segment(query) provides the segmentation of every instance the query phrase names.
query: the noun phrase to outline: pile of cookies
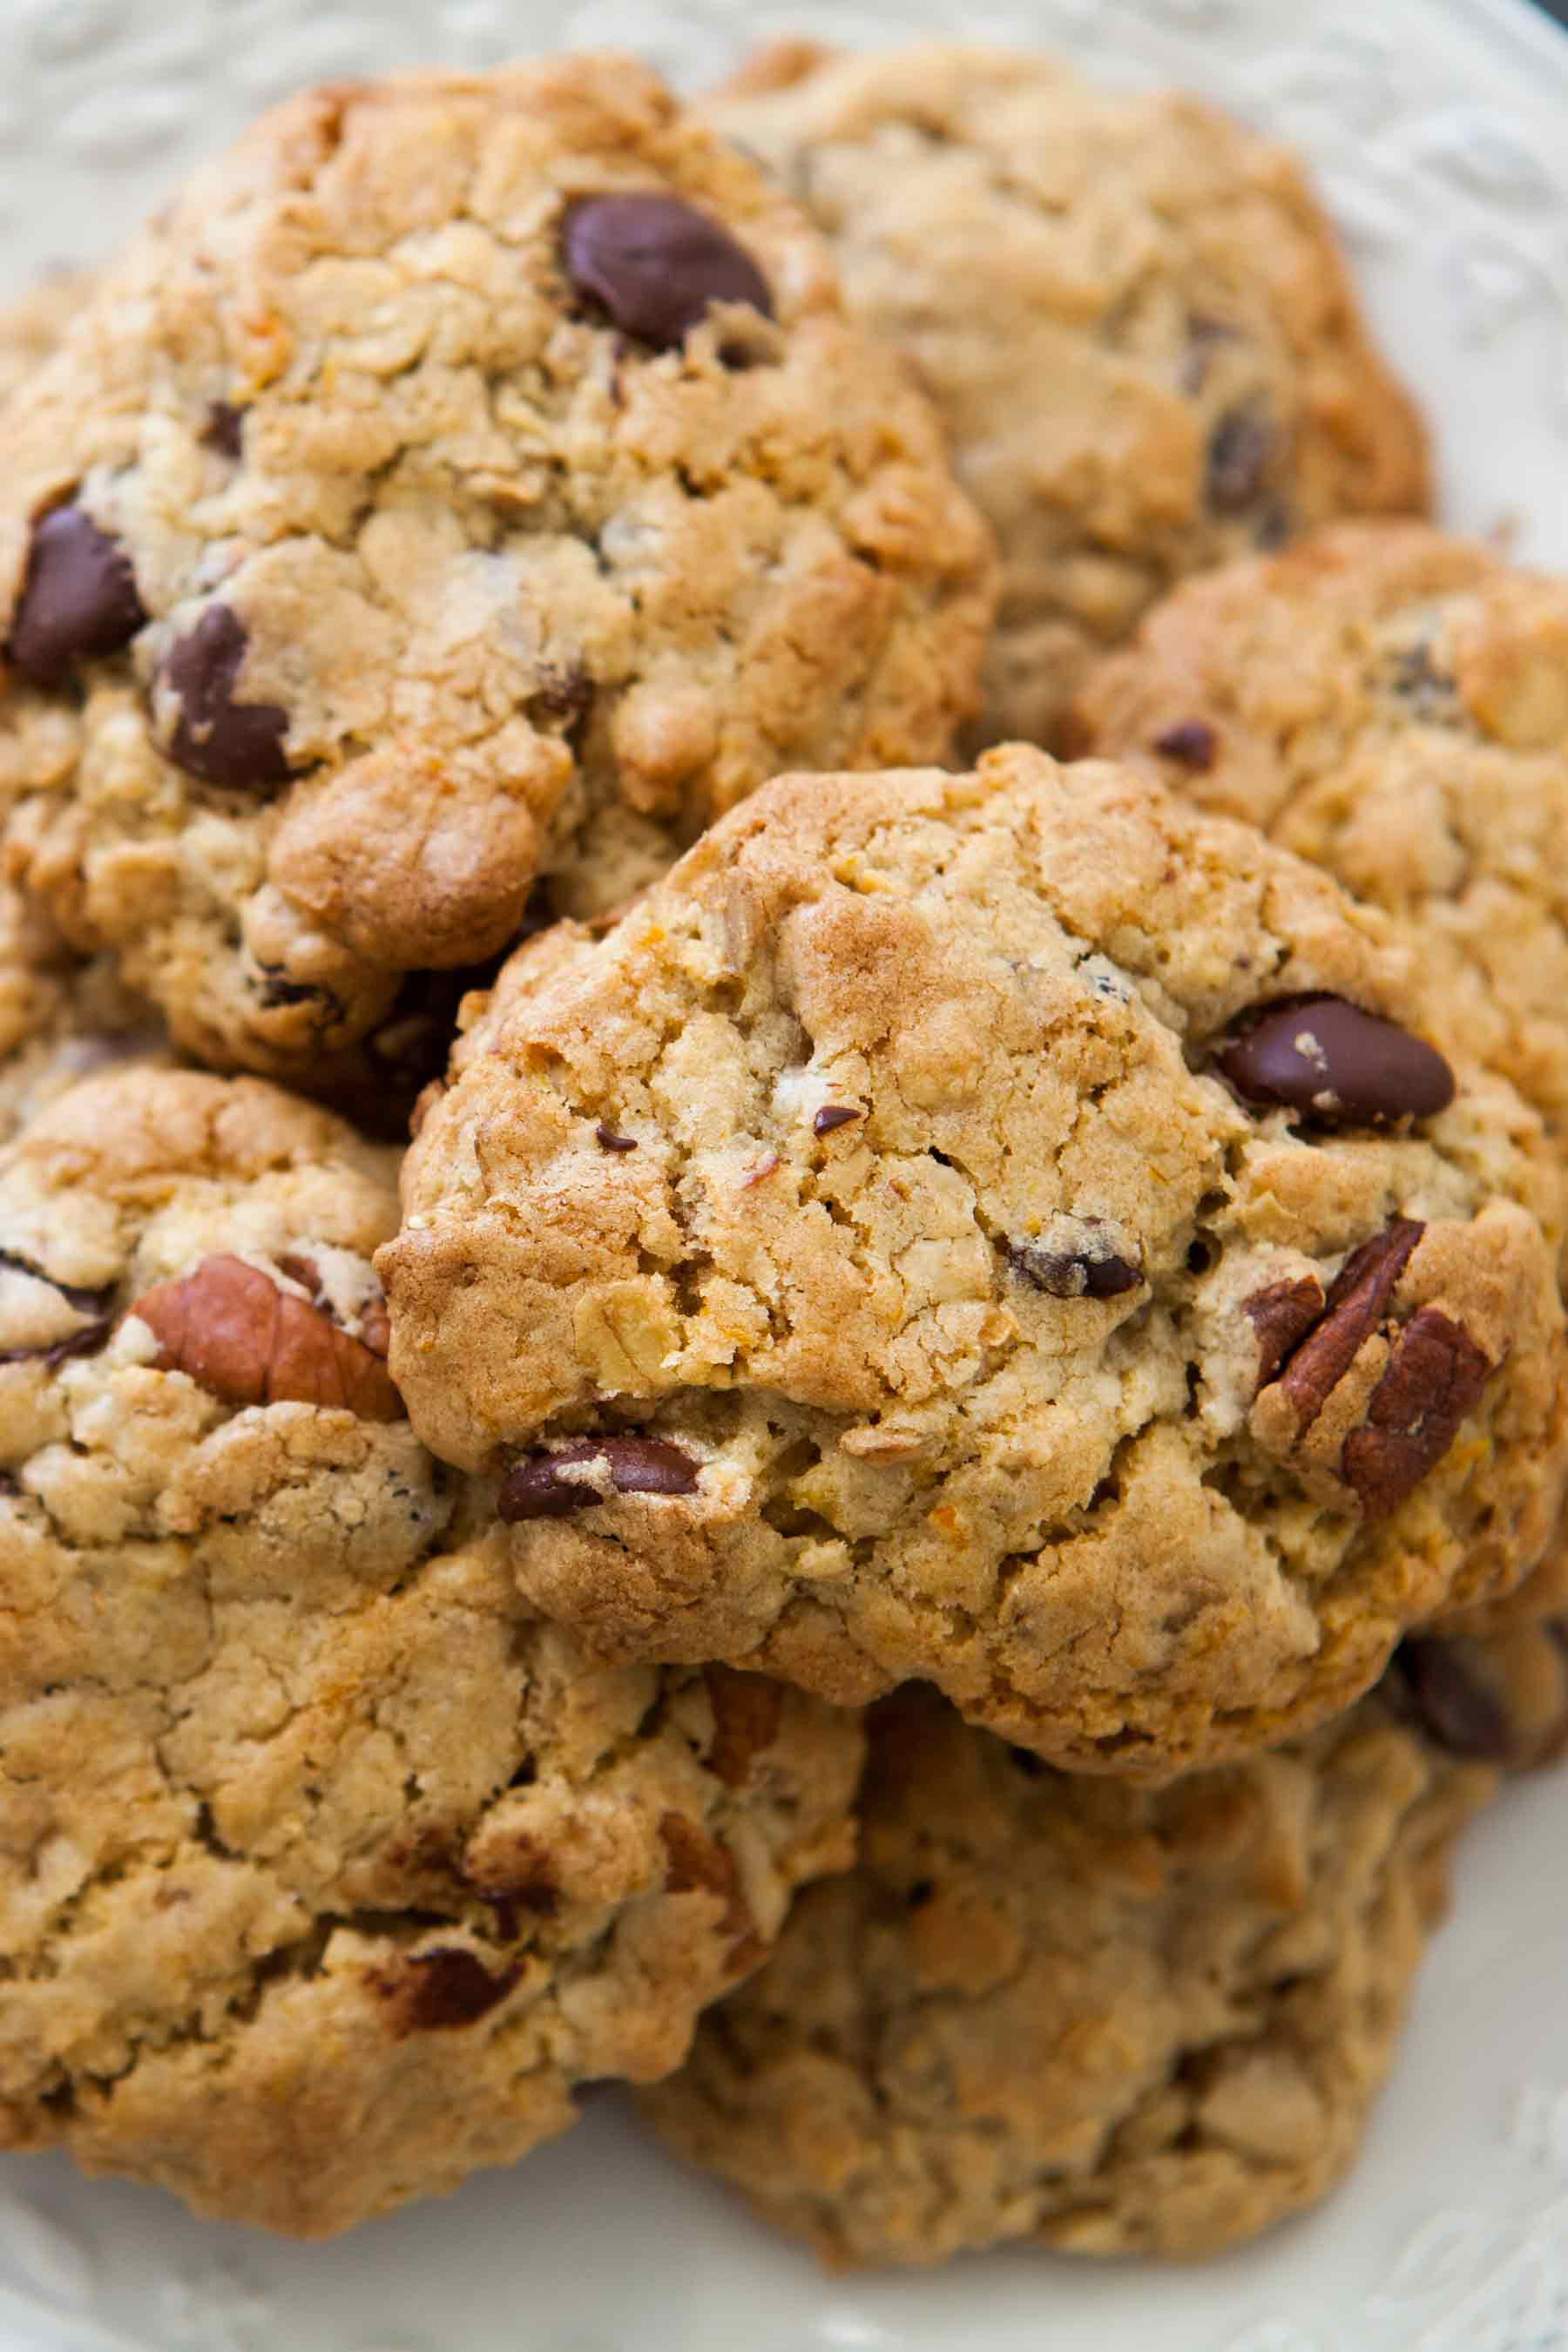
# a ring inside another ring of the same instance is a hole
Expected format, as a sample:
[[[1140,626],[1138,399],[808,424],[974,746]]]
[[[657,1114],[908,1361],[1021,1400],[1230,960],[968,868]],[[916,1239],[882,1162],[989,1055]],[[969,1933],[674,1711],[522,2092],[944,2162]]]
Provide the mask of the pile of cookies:
[[[1022,2237],[1086,2252],[1199,2253],[1268,2226],[1342,2176],[1386,2070],[1461,1824],[1568,1737],[1564,1139],[1568,1069],[1568,590],[1432,530],[1422,423],[1368,340],[1331,236],[1292,159],[1188,98],[1106,96],[1050,59],[935,47],[866,59],[785,44],[689,109],[633,62],[592,57],[313,91],[266,118],[97,277],[43,290],[0,335],[0,2140],[167,2186],[201,2211],[317,2236],[513,2159],[571,2122],[585,2084],[635,2082],[653,2128],[835,2262],[914,2263]]]

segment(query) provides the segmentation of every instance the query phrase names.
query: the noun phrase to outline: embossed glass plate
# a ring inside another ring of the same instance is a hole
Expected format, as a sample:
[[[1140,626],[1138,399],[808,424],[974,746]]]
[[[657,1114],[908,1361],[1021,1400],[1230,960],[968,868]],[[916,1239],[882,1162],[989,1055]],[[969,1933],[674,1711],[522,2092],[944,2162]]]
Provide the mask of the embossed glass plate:
[[[0,2352],[1563,2352],[1568,2346],[1568,1908],[1562,1860],[1568,1786],[1546,1780],[1516,1790],[1475,1832],[1462,1860],[1455,1916],[1434,1948],[1401,2062],[1354,2179],[1323,2210],[1237,2257],[1195,2269],[1079,2265],[1023,2251],[959,2264],[931,2278],[834,2282],[748,2221],[722,2192],[665,2164],[609,2096],[566,2139],[521,2167],[326,2248],[299,2249],[196,2223],[153,2192],[79,2181],[61,2160],[0,2159]],[[1437,422],[1447,519],[1471,530],[1511,530],[1520,552],[1568,566],[1568,41],[1517,0],[975,0],[961,16],[968,37],[1059,43],[1108,79],[1183,79],[1299,143],[1344,226],[1379,327]],[[48,262],[96,257],[192,162],[299,81],[435,60],[483,65],[526,48],[611,44],[637,49],[688,84],[713,76],[753,37],[795,29],[871,45],[953,26],[940,0],[0,0],[0,281],[19,287]]]

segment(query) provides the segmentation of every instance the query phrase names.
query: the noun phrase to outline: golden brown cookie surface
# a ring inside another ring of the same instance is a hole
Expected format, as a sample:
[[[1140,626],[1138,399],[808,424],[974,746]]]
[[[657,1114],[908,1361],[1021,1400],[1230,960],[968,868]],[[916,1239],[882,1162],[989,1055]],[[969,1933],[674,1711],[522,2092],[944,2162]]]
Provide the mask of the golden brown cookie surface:
[[[1408,943],[1308,867],[1112,769],[993,753],[974,774],[789,780],[722,824],[607,938],[553,936],[515,960],[466,1037],[404,1170],[405,1227],[380,1257],[393,1313],[393,1367],[425,1440],[455,1464],[500,1475],[521,1588],[625,1657],[726,1658],[856,1701],[913,1675],[936,1682],[964,1713],[1065,1764],[1155,1776],[1276,1740],[1352,1703],[1412,1623],[1510,1591],[1545,1545],[1563,1472],[1562,1318],[1552,1275],[1559,1175],[1538,1123],[1503,1081],[1445,1060],[1426,1034]]]

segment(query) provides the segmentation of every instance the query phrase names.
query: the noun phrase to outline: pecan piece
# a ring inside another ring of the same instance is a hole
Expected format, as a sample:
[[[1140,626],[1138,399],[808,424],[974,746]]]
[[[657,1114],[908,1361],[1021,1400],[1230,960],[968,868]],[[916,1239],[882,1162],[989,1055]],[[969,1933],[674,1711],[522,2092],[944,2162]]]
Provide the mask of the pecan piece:
[[[1467,1331],[1436,1307],[1422,1307],[1400,1334],[1389,1363],[1369,1403],[1365,1424],[1348,1434],[1342,1454],[1342,1474],[1359,1496],[1368,1519],[1380,1518],[1394,1510],[1447,1453],[1463,1420],[1473,1410],[1495,1366]]]
[[[381,1357],[372,1347],[342,1331],[321,1309],[283,1293],[265,1273],[232,1255],[208,1256],[190,1276],[157,1286],[136,1301],[131,1311],[152,1329],[159,1343],[158,1369],[183,1371],[210,1392],[237,1406],[297,1402],[353,1412],[362,1419],[387,1423],[404,1418],[404,1407]]]
[[[779,1685],[763,1676],[742,1673],[715,1664],[704,1669],[704,1680],[714,1717],[714,1734],[706,1759],[709,1768],[730,1787],[746,1782],[754,1759],[771,1746],[777,1736],[782,1714],[783,1692]]]
[[[1254,1325],[1259,1350],[1258,1387],[1267,1386],[1275,1377],[1281,1364],[1312,1328],[1325,1310],[1327,1300],[1321,1283],[1311,1275],[1269,1286],[1244,1302],[1244,1311]]]
[[[667,1857],[665,1890],[672,1894],[702,1890],[722,1899],[725,1907],[720,1922],[721,1931],[733,1937],[726,1966],[732,1974],[754,1965],[763,1949],[754,1920],[742,1891],[736,1864],[729,1850],[692,1822],[675,1812],[664,1813],[658,1827]]]
[[[1304,1435],[1321,1411],[1331,1392],[1349,1369],[1363,1344],[1379,1324],[1406,1264],[1421,1240],[1425,1226],[1412,1220],[1398,1218],[1351,1255],[1329,1290],[1321,1320],[1290,1356],[1279,1379],[1279,1386],[1298,1414],[1298,1435]]]

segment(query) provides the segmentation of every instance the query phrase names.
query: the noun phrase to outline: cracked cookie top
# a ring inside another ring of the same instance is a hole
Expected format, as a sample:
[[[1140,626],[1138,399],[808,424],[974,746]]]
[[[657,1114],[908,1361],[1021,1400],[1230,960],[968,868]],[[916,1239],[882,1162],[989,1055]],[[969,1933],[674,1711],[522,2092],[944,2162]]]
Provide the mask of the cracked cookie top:
[[[426,75],[312,92],[268,115],[101,278],[58,352],[0,425],[0,785],[11,859],[80,945],[111,945],[187,1049],[211,1063],[300,1078],[385,1015],[405,972],[476,963],[513,939],[537,874],[574,912],[610,905],[661,870],[707,819],[782,769],[941,757],[973,703],[993,597],[989,536],[949,476],[937,416],[892,357],[845,320],[826,247],[773,186],[630,61],[580,58],[468,78]]]
[[[1158,1776],[1274,1741],[1347,1706],[1374,1680],[1405,1627],[1513,1587],[1544,1547],[1564,1474],[1563,1341],[1553,1270],[1560,1178],[1538,1121],[1507,1085],[1424,1034],[1409,940],[1253,832],[1197,814],[1128,772],[1014,749],[987,755],[976,774],[790,779],[722,823],[605,940],[552,934],[510,965],[461,1044],[404,1168],[404,1229],[379,1256],[393,1320],[392,1367],[423,1438],[454,1464],[498,1473],[522,1591],[617,1655],[743,1662],[848,1702],[928,1677],[972,1717],[1070,1767]]]
[[[833,244],[852,311],[907,353],[944,415],[959,477],[995,528],[1004,558],[1004,599],[986,678],[985,737],[1050,742],[1065,703],[1095,652],[1126,635],[1150,603],[1184,575],[1345,513],[1423,511],[1428,498],[1423,426],[1370,342],[1332,234],[1294,157],[1188,96],[1099,90],[1056,58],[940,44],[860,57],[787,42],[764,50],[702,110],[796,196]]]
[[[0,1159],[0,2142],[68,2148],[85,2168],[161,2182],[203,2211],[306,2235],[321,2235],[518,2155],[572,2120],[575,2085],[608,2074],[650,2080],[679,2062],[698,2009],[759,1959],[803,1878],[846,1863],[860,1733],[855,1720],[753,1676],[599,1665],[519,1597],[489,1489],[443,1471],[414,1436],[385,1365],[385,1312],[370,1258],[396,1223],[392,1161],[331,1117],[253,1081],[142,1072],[86,1082],[41,1116]]]
[[[1495,1783],[1494,1761],[1521,1759],[1498,1727],[1531,1740],[1530,1707],[1479,1724],[1476,1695],[1426,1660],[1414,1681],[1400,1653],[1380,1693],[1303,1742],[1153,1791],[1057,1772],[963,1724],[932,1693],[911,1687],[872,1712],[859,1869],[804,1896],[766,1969],[702,2021],[689,2067],[642,2102],[674,2148],[738,2187],[761,2213],[837,2263],[926,2263],[1006,2241],[1033,2240],[1077,2254],[1203,2255],[1257,2233],[1322,2195],[1347,2168],[1392,2060],[1426,1933],[1441,1914],[1451,1840]],[[1568,1722],[1568,1653],[1542,1634],[1557,1727]]]

